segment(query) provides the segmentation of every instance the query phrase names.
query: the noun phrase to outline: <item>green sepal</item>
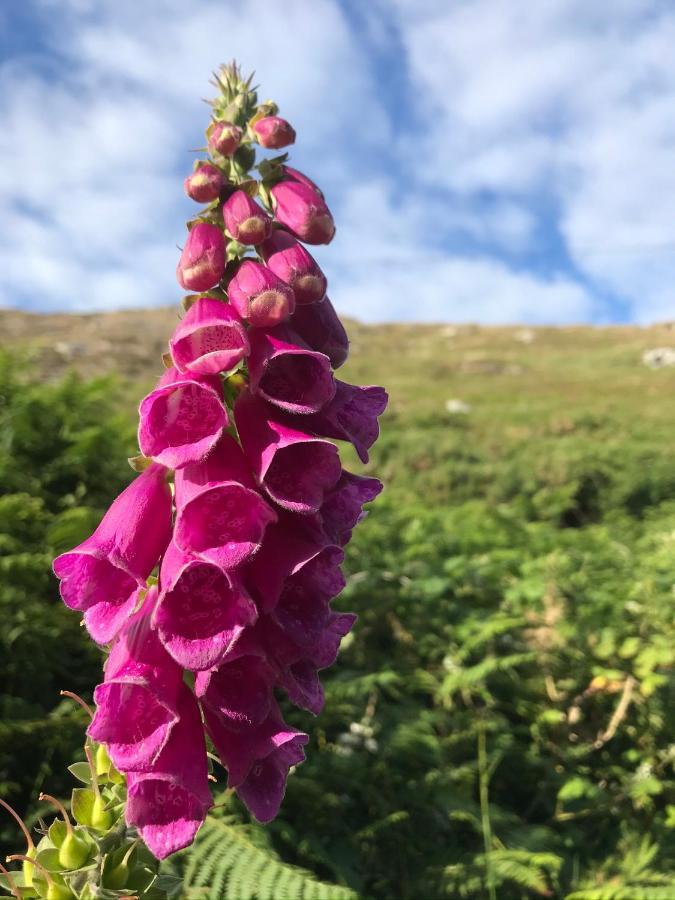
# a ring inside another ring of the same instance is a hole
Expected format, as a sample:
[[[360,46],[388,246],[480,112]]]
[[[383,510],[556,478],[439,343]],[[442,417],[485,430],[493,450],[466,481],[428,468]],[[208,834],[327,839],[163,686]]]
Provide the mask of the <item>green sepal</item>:
[[[50,826],[48,832],[48,838],[56,849],[60,848],[67,834],[67,828],[65,822],[61,819],[55,819]]]
[[[226,254],[228,261],[239,260],[248,252],[249,248],[246,246],[232,239],[227,245]]]
[[[45,869],[51,873],[63,871],[64,867],[59,860],[59,849],[55,847],[51,847],[43,849],[37,854],[36,859]]]
[[[254,165],[256,156],[255,151],[250,145],[241,144],[233,155],[232,159],[235,166],[242,175],[246,174],[252,167]]]
[[[72,814],[76,821],[83,826],[91,826],[92,822],[92,815],[95,797],[93,790],[86,788],[74,788],[72,792],[71,806]]]
[[[79,781],[87,785],[91,784],[91,771],[87,762],[77,762],[67,767],[68,771]]]

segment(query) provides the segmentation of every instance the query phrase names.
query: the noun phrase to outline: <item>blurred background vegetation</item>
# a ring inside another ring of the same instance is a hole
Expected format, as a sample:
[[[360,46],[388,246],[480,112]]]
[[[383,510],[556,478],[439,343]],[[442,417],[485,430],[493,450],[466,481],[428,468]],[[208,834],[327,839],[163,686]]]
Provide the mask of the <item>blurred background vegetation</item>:
[[[675,621],[675,428],[670,409],[675,369],[643,366],[643,351],[675,340],[667,329],[539,329],[408,326],[352,327],[353,355],[343,372],[346,380],[387,385],[392,399],[368,472],[383,478],[387,488],[347,550],[348,586],[336,605],[360,615],[335,667],[325,674],[327,706],[320,718],[289,711],[290,721],[312,734],[307,760],[291,778],[280,818],[265,829],[253,825],[235,799],[225,794],[194,847],[171,863],[185,877],[185,897],[272,898],[555,898],[672,900],[675,895]],[[85,721],[78,708],[58,696],[63,687],[90,698],[102,661],[72,614],[59,603],[50,559],[88,534],[113,497],[133,475],[124,460],[135,452],[135,403],[161,368],[147,335],[168,335],[174,313],[145,313],[145,329],[103,316],[81,318],[83,328],[114,336],[103,351],[86,338],[58,349],[45,318],[18,339],[16,327],[0,367],[0,794],[30,818],[40,789],[67,795],[71,782],[65,767],[77,754]],[[2,848],[18,844],[13,822],[0,816]],[[115,378],[89,379],[93,371],[117,371]],[[345,451],[348,466],[362,470]]]

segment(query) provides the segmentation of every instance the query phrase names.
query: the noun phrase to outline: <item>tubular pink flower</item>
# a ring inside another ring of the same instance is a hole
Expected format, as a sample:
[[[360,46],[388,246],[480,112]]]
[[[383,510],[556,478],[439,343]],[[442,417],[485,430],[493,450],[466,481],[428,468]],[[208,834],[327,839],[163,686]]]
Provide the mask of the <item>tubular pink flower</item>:
[[[306,184],[295,180],[286,180],[276,183],[270,190],[275,218],[299,239],[310,244],[328,244],[333,238],[336,229],[333,218],[321,194]]]
[[[237,190],[223,203],[223,216],[226,229],[233,239],[244,245],[256,245],[262,243],[270,234],[272,219],[245,191]]]
[[[220,381],[217,377],[187,373],[181,374],[173,367],[166,370],[153,391],[142,400],[139,408],[140,418],[138,433],[139,445],[142,453],[169,467],[176,469],[201,460],[215,445],[229,420],[223,401]]]
[[[150,625],[150,618],[158,591],[153,587],[148,593],[143,606],[126,625],[107,660],[104,682],[95,688],[94,697],[97,709],[88,730],[89,737],[106,744],[111,758],[118,769],[124,772],[150,770],[167,742],[173,728],[178,720],[178,697],[182,682],[182,671],[167,654]]]
[[[334,397],[336,389],[329,358],[323,354],[311,350],[301,341],[293,341],[293,336],[283,325],[269,331],[260,329],[253,330],[251,334],[251,351],[249,361],[250,390],[281,409],[298,414],[308,414],[319,411]]]
[[[239,584],[213,563],[203,561],[183,552],[172,542],[165,553],[160,573],[161,592],[153,616],[152,623],[167,651],[178,664],[192,671],[206,670],[218,665],[224,660],[245,628],[257,619],[256,606]]]
[[[228,770],[228,787],[235,787],[239,796],[257,820],[264,823],[272,820],[277,814],[285,792],[287,775],[290,768],[306,759],[302,747],[309,741],[307,735],[284,724],[277,707],[273,709],[266,721],[256,729],[242,732],[234,732],[226,728],[220,719],[205,707],[205,716],[207,728],[223,764]]]
[[[380,386],[357,386],[336,380],[336,392],[333,400],[318,413],[304,419],[308,423],[309,429],[322,436],[351,442],[362,462],[368,462],[369,456],[368,451],[379,435],[378,416],[384,412],[388,399],[387,392]]]
[[[289,234],[277,228],[262,247],[268,267],[293,289],[297,305],[303,305],[317,303],[325,297],[327,282],[325,275],[309,252]]]
[[[273,703],[272,689],[274,681],[274,673],[262,655],[247,654],[226,662],[216,669],[197,673],[195,684],[195,693],[200,698],[202,705],[218,718],[227,729],[236,732],[254,729],[262,725],[268,717]]]
[[[247,392],[242,392],[235,405],[235,419],[244,451],[257,477],[270,497],[285,509],[301,513],[317,512],[323,501],[325,493],[334,487],[342,473],[337,450],[334,445],[297,429],[276,418],[271,408]]]
[[[229,122],[218,122],[212,129],[207,139],[209,151],[213,154],[218,154],[225,157],[232,156],[239,146],[243,133],[239,127]]]
[[[174,533],[175,544],[183,551],[192,554],[225,570],[238,566],[259,548],[267,525],[276,519],[276,514],[258,493],[248,465],[238,444],[225,434],[213,451],[201,464],[187,467],[177,472],[175,485],[177,514]]]
[[[330,300],[326,297],[323,301],[310,305],[298,305],[289,323],[289,327],[302,338],[309,347],[328,356],[335,370],[347,361],[349,350],[349,340],[345,330]]]
[[[321,197],[325,199],[323,193],[316,183],[303,173],[298,170],[287,165],[282,167],[285,178],[289,180],[298,182],[309,188]]]
[[[245,259],[240,265],[228,286],[228,299],[242,318],[248,321],[250,325],[257,327],[273,327],[288,318],[295,311],[295,299],[292,289],[265,266],[253,260]]]
[[[185,289],[200,292],[215,287],[223,277],[225,269],[225,237],[220,228],[214,225],[200,222],[195,225],[189,233],[187,241],[181,255],[176,271],[178,283]]]
[[[130,773],[127,778],[128,795],[126,807],[126,821],[129,826],[135,826],[149,849],[159,860],[191,844],[213,803],[208,785],[207,756],[199,708],[189,688],[181,683],[177,706],[178,719],[169,738],[154,763],[151,771],[144,773]]]
[[[161,465],[153,464],[134,480],[115,500],[92,535],[74,549],[57,557],[52,567],[60,582],[61,597],[67,606],[84,612],[85,624],[93,639],[101,644],[109,642],[132,613],[142,588],[168,543],[171,529],[171,495],[166,479],[166,471]]]
[[[280,149],[290,145],[295,142],[296,135],[295,131],[288,121],[278,116],[267,116],[260,119],[254,124],[252,129],[256,136],[258,143],[263,147],[269,149]]]
[[[384,487],[378,479],[355,475],[343,469],[341,478],[335,487],[326,497],[319,514],[323,530],[328,539],[343,547],[350,541],[353,528],[368,514],[363,509],[363,505],[374,500]]]
[[[190,198],[200,203],[209,203],[217,199],[225,183],[224,175],[217,167],[209,163],[200,163],[194,171],[184,181],[185,192]]]
[[[177,327],[169,343],[171,354],[176,368],[180,373],[190,372],[207,375],[231,370],[248,355],[250,348],[248,336],[239,316],[232,306],[219,300],[206,297],[201,297],[193,304]]]

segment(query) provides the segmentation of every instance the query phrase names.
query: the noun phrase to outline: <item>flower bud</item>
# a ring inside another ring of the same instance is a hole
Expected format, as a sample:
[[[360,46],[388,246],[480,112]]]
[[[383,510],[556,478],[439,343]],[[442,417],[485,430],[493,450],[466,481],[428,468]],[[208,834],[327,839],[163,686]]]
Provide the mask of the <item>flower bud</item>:
[[[280,149],[292,144],[295,142],[296,135],[295,131],[288,121],[278,116],[267,116],[255,122],[253,129],[259,144],[263,147],[269,149]]]
[[[286,319],[295,310],[295,299],[292,289],[264,265],[253,260],[245,259],[238,268],[228,287],[228,297],[230,302],[242,318],[247,320],[253,327],[273,327]]]
[[[267,213],[244,191],[238,189],[226,200],[223,206],[223,216],[226,228],[233,239],[244,245],[258,245],[268,237],[271,227],[271,220]]]
[[[211,153],[227,157],[232,156],[239,146],[242,136],[242,130],[234,124],[227,122],[217,122],[208,135],[208,148]]]
[[[209,203],[217,199],[225,183],[224,174],[216,167],[209,163],[200,163],[195,170],[184,181],[185,192],[190,198],[200,203]]]
[[[184,289],[194,291],[205,291],[217,285],[223,276],[225,269],[225,239],[222,230],[214,225],[206,223],[198,223],[191,230],[177,266],[177,280]]]
[[[309,252],[299,243],[284,231],[276,230],[263,247],[267,266],[293,289],[297,305],[304,305],[319,302],[325,297],[327,282],[325,275]]]
[[[302,241],[311,244],[329,244],[334,235],[335,227],[332,216],[322,196],[307,185],[298,181],[284,180],[274,185],[270,190],[276,219]]]
[[[308,177],[303,173],[296,169],[286,165],[281,167],[284,174],[287,179],[303,184],[312,190],[322,198],[324,198],[324,195],[320,188]]]

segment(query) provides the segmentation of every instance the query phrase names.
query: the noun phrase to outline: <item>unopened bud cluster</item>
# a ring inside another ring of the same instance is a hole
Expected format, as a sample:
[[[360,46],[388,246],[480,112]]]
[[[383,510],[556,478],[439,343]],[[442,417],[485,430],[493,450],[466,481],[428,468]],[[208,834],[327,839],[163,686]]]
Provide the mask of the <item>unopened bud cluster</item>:
[[[232,65],[217,75],[218,94],[207,134],[208,159],[199,161],[184,185],[189,197],[206,205],[191,222],[177,270],[178,282],[192,294],[183,301],[186,313],[170,340],[166,371],[140,405],[138,477],[113,503],[92,537],[54,562],[64,603],[81,612],[92,639],[111,646],[103,682],[95,690],[96,711],[88,734],[103,745],[127,782],[126,824],[136,828],[151,851],[160,859],[190,843],[210,807],[206,737],[227,770],[229,783],[256,818],[265,823],[277,814],[290,768],[303,760],[307,736],[283,722],[277,695],[317,715],[324,703],[318,671],[330,665],[356,617],[332,610],[331,601],[343,589],[343,550],[367,503],[382,490],[379,481],[343,470],[334,440],[351,442],[362,461],[367,461],[387,399],[382,387],[352,385],[334,376],[348,356],[348,338],[327,295],[326,276],[304,245],[330,243],[336,227],[320,188],[280,157],[256,161],[256,147],[280,149],[294,142],[295,132],[270,103],[260,105],[252,88]]]

